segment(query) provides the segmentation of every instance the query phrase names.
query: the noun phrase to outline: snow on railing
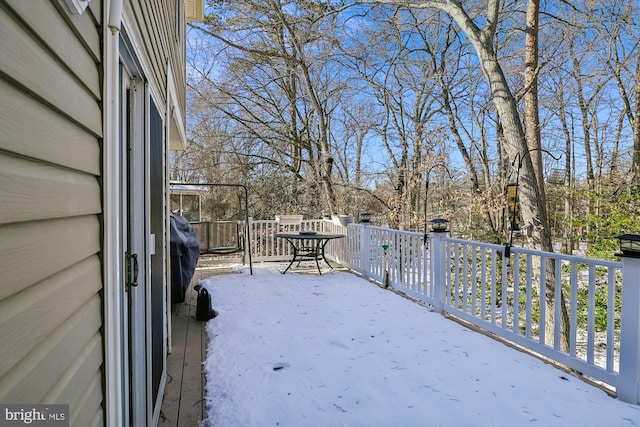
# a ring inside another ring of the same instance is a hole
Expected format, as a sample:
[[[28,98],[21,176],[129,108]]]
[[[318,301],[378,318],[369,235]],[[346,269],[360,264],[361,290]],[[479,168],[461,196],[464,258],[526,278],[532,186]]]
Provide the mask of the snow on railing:
[[[345,234],[345,238],[332,241],[326,247],[326,256],[363,276],[428,304],[444,315],[452,315],[502,338],[562,364],[617,391],[623,400],[640,404],[640,361],[638,353],[639,317],[640,260],[606,261],[513,247],[509,258],[505,257],[504,246],[450,238],[444,233],[432,233],[425,242],[424,234],[356,224],[343,226],[328,220],[303,221],[299,229]],[[278,228],[277,221],[251,221],[253,259],[259,261],[289,260],[292,255],[285,242],[273,237]],[[628,298],[626,311],[621,310],[621,298],[623,285]],[[621,323],[626,328],[623,333],[627,341],[621,340]]]

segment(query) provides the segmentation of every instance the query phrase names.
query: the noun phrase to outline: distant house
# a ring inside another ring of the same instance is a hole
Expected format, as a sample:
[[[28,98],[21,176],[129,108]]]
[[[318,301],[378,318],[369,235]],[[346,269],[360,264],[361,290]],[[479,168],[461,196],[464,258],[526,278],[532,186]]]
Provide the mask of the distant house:
[[[71,426],[140,426],[157,425],[166,377],[168,282],[168,151],[185,147],[185,12],[202,11],[202,0],[0,0],[0,403],[41,404],[69,404]]]

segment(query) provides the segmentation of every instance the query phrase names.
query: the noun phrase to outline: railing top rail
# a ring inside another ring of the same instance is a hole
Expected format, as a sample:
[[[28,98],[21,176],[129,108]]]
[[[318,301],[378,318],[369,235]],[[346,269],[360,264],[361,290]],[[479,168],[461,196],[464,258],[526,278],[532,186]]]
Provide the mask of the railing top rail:
[[[370,229],[386,232],[392,234],[397,234],[410,236],[417,237],[422,237],[425,235],[421,232],[417,232],[404,230],[399,230],[383,227],[371,225],[366,225]],[[362,224],[349,224],[349,226],[353,226],[360,227],[365,226]]]
[[[611,261],[593,258],[589,258],[566,254],[538,250],[515,246],[511,246],[511,252],[514,253],[541,256],[549,258],[557,259],[572,262],[576,262],[588,264],[596,264],[603,267],[620,268],[622,267],[622,261]],[[472,241],[454,238],[444,238],[443,240],[448,242],[475,247],[480,247],[497,250],[503,250],[504,246],[502,245]]]
[[[477,247],[481,247],[489,249],[500,250],[504,249],[503,245],[481,242],[473,241],[462,239],[446,237],[441,240],[448,242],[459,244],[472,246]]]
[[[547,257],[566,261],[583,263],[586,264],[596,264],[602,266],[616,268],[622,268],[622,261],[611,261],[594,258],[589,258],[566,254],[548,252],[524,248],[518,247],[511,247],[512,253],[519,253],[535,255],[543,255]]]
[[[278,220],[272,219],[258,219],[250,218],[250,221],[254,223],[278,223]],[[323,220],[317,219],[303,219],[302,222],[313,222],[318,223],[316,222],[320,222]]]
[[[244,220],[213,220],[209,221],[189,221],[190,224],[236,224],[244,222]]]

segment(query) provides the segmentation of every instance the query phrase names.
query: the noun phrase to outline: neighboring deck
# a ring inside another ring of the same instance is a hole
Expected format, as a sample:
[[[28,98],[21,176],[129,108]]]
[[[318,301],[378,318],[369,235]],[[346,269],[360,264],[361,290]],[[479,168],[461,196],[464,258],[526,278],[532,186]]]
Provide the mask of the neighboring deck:
[[[167,382],[158,426],[195,427],[206,417],[205,390],[205,376],[203,370],[203,363],[206,357],[207,341],[207,335],[205,329],[206,322],[200,322],[195,318],[197,294],[192,287],[200,280],[215,275],[232,273],[231,269],[218,267],[206,257],[202,257],[199,263],[191,284],[186,293],[185,302],[177,304],[172,307],[172,351],[167,357]]]

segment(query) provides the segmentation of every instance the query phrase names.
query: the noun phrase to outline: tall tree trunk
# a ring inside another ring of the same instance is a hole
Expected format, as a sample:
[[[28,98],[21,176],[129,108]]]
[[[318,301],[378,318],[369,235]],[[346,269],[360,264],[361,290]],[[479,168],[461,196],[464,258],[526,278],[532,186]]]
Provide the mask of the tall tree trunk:
[[[483,71],[488,81],[502,126],[505,140],[505,150],[509,158],[522,165],[518,191],[524,225],[539,222],[543,227],[543,232],[539,235],[534,235],[532,241],[535,248],[552,251],[551,237],[548,225],[546,206],[542,201],[531,156],[527,155],[529,149],[515,99],[512,94],[493,47],[493,28],[480,31],[466,14],[461,15],[459,11],[453,16],[466,33],[479,56]],[[489,22],[493,22],[497,17],[497,9],[488,16]],[[492,0],[490,4],[497,8],[499,2]]]
[[[573,201],[574,195],[572,189],[572,155],[573,151],[571,134],[569,128],[564,101],[564,86],[561,78],[558,84],[558,98],[561,100],[559,108],[559,117],[562,127],[563,134],[565,139],[565,162],[564,187],[568,192],[564,199],[564,214],[566,219],[570,222],[573,218]],[[563,226],[563,252],[570,254],[573,248],[573,234],[569,225]]]
[[[595,178],[591,148],[591,125],[589,119],[589,106],[584,93],[584,85],[582,78],[581,64],[574,50],[572,42],[569,44],[574,70],[573,75],[577,85],[577,95],[581,116],[583,129],[587,184],[589,191],[595,192]],[[593,199],[588,197],[586,209],[586,216],[592,215],[593,210]],[[587,233],[589,230],[589,226],[587,223]]]
[[[531,157],[541,199],[539,203],[546,204],[546,200],[543,171],[542,160],[539,113],[538,96],[538,79],[537,79],[539,59],[538,55],[539,9],[539,0],[529,0],[526,13],[525,62],[524,81],[525,89],[524,100],[525,106],[524,119],[527,144]]]
[[[525,107],[524,120],[525,124],[527,144],[536,178],[539,197],[539,204],[546,208],[546,198],[542,160],[542,151],[540,128],[538,98],[538,81],[537,77],[539,62],[538,54],[539,12],[539,0],[528,0],[526,16],[525,47],[525,92],[524,97]],[[546,302],[545,319],[545,344],[552,346],[554,342],[554,304],[561,304],[560,330],[562,331],[561,348],[565,351],[569,351],[569,320],[563,294],[560,295],[560,302],[554,296],[554,290],[555,274],[554,261],[550,259],[546,278],[547,282],[545,304]],[[549,241],[552,238],[550,224],[544,223],[543,234],[548,234]]]

